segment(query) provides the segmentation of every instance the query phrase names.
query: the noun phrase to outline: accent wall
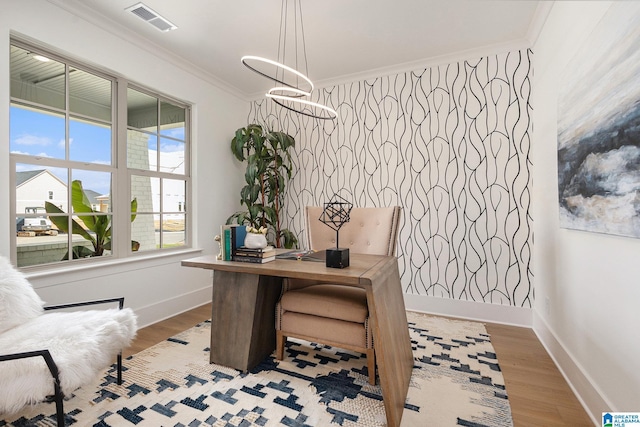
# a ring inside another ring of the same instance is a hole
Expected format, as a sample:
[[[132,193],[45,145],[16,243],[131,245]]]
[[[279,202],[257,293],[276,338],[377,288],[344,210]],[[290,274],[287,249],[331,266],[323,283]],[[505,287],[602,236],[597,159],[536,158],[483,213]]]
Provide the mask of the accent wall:
[[[402,281],[407,298],[423,296],[527,308],[532,308],[534,296],[531,263],[532,245],[530,136],[532,127],[530,99],[531,93],[532,53],[527,49],[318,89],[312,95],[313,100],[330,106],[338,112],[337,120],[319,120],[293,113],[265,99],[252,102],[248,120],[288,133],[296,138],[294,158],[295,172],[287,187],[285,225],[299,236],[301,247],[306,247],[303,218],[299,214],[306,205],[322,205],[337,193],[357,206],[403,206],[397,253]]]

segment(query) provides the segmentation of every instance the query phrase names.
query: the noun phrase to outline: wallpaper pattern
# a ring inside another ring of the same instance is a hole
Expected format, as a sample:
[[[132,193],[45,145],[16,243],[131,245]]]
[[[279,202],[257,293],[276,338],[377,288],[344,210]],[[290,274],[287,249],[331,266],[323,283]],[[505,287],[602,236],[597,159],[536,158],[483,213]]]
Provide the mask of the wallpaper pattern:
[[[534,299],[531,266],[532,226],[530,212],[531,163],[530,158],[531,109],[530,100],[532,66],[530,49],[513,52],[315,90],[312,99],[331,106],[339,113],[336,121],[317,120],[288,111],[268,100],[259,100],[252,103],[248,119],[295,136],[295,174],[288,185],[285,224],[301,237],[301,247],[306,247],[302,210],[305,205],[322,205],[336,193],[352,201],[355,206],[382,206],[401,205],[403,209],[398,249],[399,265],[405,293],[531,308]]]

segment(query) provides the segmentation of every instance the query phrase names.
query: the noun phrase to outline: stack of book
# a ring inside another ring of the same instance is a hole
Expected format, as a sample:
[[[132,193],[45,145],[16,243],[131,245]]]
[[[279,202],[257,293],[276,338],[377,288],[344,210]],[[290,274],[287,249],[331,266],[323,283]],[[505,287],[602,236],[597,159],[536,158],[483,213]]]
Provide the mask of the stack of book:
[[[272,261],[276,259],[276,249],[272,246],[268,246],[264,248],[260,249],[248,248],[244,246],[236,248],[232,258],[233,261],[241,262],[260,263],[264,263]]]

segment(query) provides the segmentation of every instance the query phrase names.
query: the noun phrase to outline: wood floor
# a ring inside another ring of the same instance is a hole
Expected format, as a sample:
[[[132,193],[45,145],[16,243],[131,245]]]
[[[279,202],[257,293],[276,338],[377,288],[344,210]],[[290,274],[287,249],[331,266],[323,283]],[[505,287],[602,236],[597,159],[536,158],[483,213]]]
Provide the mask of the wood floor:
[[[531,329],[495,324],[486,324],[504,376],[515,427],[563,427],[590,427],[594,425],[580,404],[551,359]],[[200,307],[142,329],[138,331],[137,337],[131,346],[122,353],[125,357],[140,351],[189,328],[202,321],[211,318],[211,305],[207,304]]]

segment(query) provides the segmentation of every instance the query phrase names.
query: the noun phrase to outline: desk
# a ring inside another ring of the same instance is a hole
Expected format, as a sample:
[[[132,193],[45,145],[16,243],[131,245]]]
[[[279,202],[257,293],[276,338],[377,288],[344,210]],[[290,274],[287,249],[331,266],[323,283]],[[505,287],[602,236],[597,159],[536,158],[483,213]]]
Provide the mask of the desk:
[[[400,425],[413,365],[413,357],[396,257],[370,255],[350,254],[350,267],[343,269],[326,268],[324,263],[305,261],[277,260],[264,264],[242,263],[217,260],[215,255],[198,257],[182,261],[182,266],[214,270],[212,305],[211,350],[210,362],[246,371],[252,368],[275,350],[275,304],[279,298],[284,277],[310,279],[359,287],[366,290],[371,322],[373,326],[376,358],[388,426],[393,427]]]

